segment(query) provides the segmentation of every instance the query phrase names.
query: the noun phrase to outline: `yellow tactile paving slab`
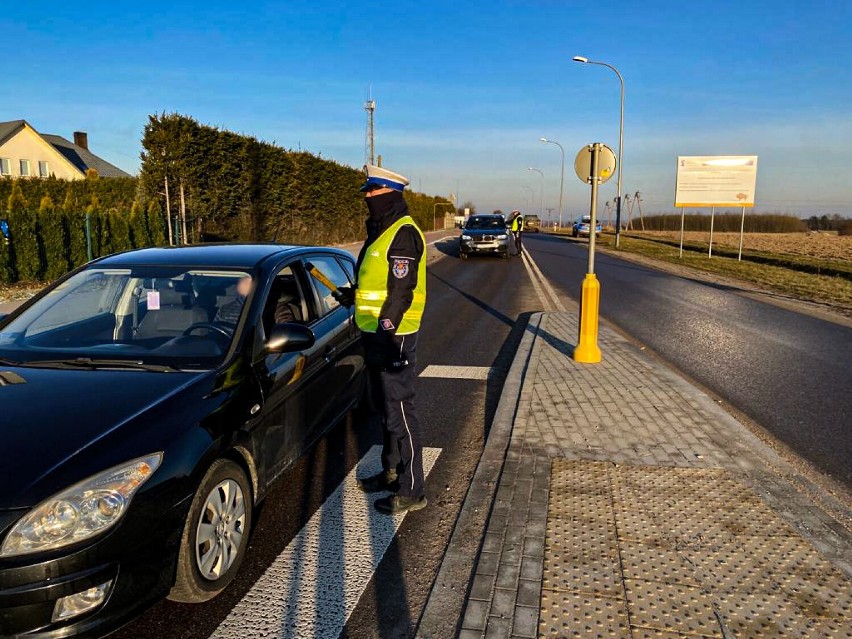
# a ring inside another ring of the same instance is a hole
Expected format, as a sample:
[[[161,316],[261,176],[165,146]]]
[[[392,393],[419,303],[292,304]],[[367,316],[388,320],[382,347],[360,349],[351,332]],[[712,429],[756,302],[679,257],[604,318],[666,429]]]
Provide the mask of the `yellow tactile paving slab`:
[[[633,639],[648,637],[718,637],[722,639],[746,639],[767,637],[852,638],[852,582],[727,470],[670,467],[617,465],[607,462],[555,459],[552,463],[545,546],[539,630],[540,637],[608,637]]]

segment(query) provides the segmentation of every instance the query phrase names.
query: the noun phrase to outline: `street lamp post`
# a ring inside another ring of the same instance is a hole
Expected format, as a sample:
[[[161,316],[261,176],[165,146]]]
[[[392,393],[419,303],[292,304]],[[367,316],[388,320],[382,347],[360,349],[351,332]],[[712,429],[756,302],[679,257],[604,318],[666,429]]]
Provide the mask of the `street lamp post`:
[[[564,175],[565,156],[563,147],[558,142],[542,137],[539,140],[544,143],[554,144],[560,149],[561,155],[560,193],[559,202],[559,228],[562,229],[563,215],[563,197]]]
[[[534,200],[534,188],[528,185],[522,185],[522,188],[527,189],[530,191],[530,197],[526,199],[528,208],[529,207],[531,207],[531,202],[535,201]]]
[[[617,184],[615,246],[618,247],[620,242],[621,220],[622,188],[622,165],[623,143],[624,115],[624,95],[625,91],[623,78],[619,71],[613,66],[605,62],[593,61],[583,56],[574,56],[573,61],[585,64],[592,64],[607,67],[615,73],[620,82],[620,119],[617,167]]]
[[[528,167],[527,171],[533,171],[539,173],[541,177],[541,182],[540,207],[539,216],[543,218],[543,200],[544,178],[544,173],[540,169],[532,167]]]

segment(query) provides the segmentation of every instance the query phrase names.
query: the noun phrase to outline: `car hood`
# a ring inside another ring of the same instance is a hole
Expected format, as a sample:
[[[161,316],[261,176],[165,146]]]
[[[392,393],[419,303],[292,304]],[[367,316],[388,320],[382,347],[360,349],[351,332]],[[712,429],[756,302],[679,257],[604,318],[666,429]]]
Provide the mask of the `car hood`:
[[[461,234],[470,235],[499,235],[507,233],[506,229],[496,228],[498,229],[463,229]]]
[[[44,369],[17,367],[13,369],[0,369],[0,373],[6,381],[0,388],[0,487],[0,508],[31,507],[33,503],[20,503],[33,485],[66,462],[135,417],[170,397],[200,377],[205,372],[181,372],[167,373],[140,371]]]

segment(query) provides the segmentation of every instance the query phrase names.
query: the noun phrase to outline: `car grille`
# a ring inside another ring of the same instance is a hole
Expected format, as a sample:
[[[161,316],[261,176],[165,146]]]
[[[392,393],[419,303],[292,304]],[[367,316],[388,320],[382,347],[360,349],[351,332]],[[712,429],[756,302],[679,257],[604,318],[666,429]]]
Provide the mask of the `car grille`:
[[[475,237],[475,242],[483,243],[486,242],[490,242],[494,241],[494,236],[492,235],[483,235],[476,238]]]

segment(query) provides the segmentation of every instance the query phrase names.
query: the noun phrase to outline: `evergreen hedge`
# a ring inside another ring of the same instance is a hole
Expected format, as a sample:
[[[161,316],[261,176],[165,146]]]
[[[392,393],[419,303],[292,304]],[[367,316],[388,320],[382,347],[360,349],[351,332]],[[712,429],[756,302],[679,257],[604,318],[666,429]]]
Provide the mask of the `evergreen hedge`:
[[[182,182],[193,228],[202,228],[204,240],[239,241],[272,241],[302,244],[332,244],[352,241],[362,236],[365,211],[363,196],[358,190],[364,179],[363,171],[305,152],[289,150],[251,137],[200,124],[191,118],[177,114],[151,115],[143,133],[140,193],[147,201],[161,200],[165,209],[165,177],[169,179],[169,201],[173,218],[180,207],[179,190]],[[448,200],[417,193],[407,193],[406,198],[415,220],[425,229],[432,229],[434,204]]]
[[[89,216],[93,258],[139,247],[167,245],[169,236],[166,217],[165,178],[168,174],[170,208],[174,224],[180,209],[180,185],[184,184],[188,233],[192,241],[273,241],[297,244],[341,244],[363,238],[366,209],[359,188],[365,178],[362,171],[306,152],[287,150],[276,145],[201,124],[191,118],[175,114],[151,115],[144,131],[140,178],[103,178],[91,171],[82,181],[51,178],[0,179],[0,218],[9,220],[10,241],[0,241],[0,282],[52,280],[87,261],[85,218]],[[434,228],[434,205],[449,200],[406,191],[405,197],[413,217],[425,231]],[[447,207],[441,207],[437,214],[442,218]]]

